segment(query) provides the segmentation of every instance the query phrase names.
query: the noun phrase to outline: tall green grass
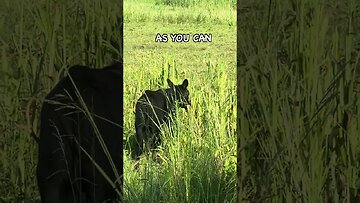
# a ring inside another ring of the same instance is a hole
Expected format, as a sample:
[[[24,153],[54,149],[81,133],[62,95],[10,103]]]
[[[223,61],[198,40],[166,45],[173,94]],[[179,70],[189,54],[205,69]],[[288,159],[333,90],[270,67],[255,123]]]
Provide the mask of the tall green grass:
[[[109,64],[115,59],[122,59],[121,51],[122,46],[120,33],[121,17],[118,7],[120,2],[112,0],[98,2],[80,1],[75,2],[69,1],[56,2],[50,1],[9,1],[5,0],[0,8],[1,17],[0,24],[1,73],[0,78],[1,93],[0,102],[1,107],[0,116],[0,130],[3,135],[0,142],[0,193],[0,201],[11,202],[28,202],[38,199],[35,171],[37,159],[37,145],[30,136],[31,132],[38,133],[39,117],[39,111],[44,97],[49,91],[65,74],[67,67],[71,65],[80,64],[98,67]]]
[[[236,7],[236,1],[234,0],[178,0],[174,1],[170,0],[155,0],[155,4],[169,5],[171,6],[190,7],[204,6],[215,7],[217,6],[222,7],[228,6],[234,8]]]
[[[230,76],[226,66],[221,64],[204,67],[202,72],[195,75],[191,74],[179,74],[179,68],[169,60],[160,70],[150,76],[139,72],[133,76],[133,80],[125,82],[124,106],[125,112],[125,135],[128,139],[135,134],[134,122],[133,105],[142,92],[135,90],[154,89],[165,87],[167,77],[171,79],[175,84],[181,83],[184,78],[188,78],[192,104],[188,112],[178,109],[177,114],[178,116],[174,118],[173,125],[162,127],[163,142],[158,151],[151,156],[143,156],[140,163],[136,163],[130,159],[128,153],[125,159],[124,189],[126,202],[143,202],[147,201],[156,202],[235,202],[236,198],[235,185],[236,154],[235,149],[236,110],[235,105],[235,79]],[[139,164],[138,169],[134,169],[136,164]],[[130,70],[125,70],[125,76]]]
[[[147,44],[139,44],[135,52],[129,45],[125,65],[125,80],[124,84],[125,120],[124,133],[125,139],[134,133],[133,122],[133,104],[144,89],[156,89],[165,86],[164,81],[168,77],[178,83],[185,77],[189,77],[193,104],[188,114],[179,110],[172,132],[164,126],[164,142],[158,155],[162,157],[159,162],[143,157],[138,171],[134,171],[134,164],[125,156],[125,199],[129,202],[159,201],[168,202],[235,202],[235,196],[235,68],[234,64],[235,42],[235,32],[229,32],[235,24],[233,7],[229,4],[215,6],[204,1],[201,6],[175,7],[153,1],[144,1],[137,6],[133,4],[124,5],[132,8],[125,16],[126,22],[138,23],[133,27],[152,29],[159,28],[156,20],[175,32],[178,27],[174,23],[182,24],[184,30],[203,31],[198,28],[204,25],[219,39],[210,44],[188,45],[189,49],[179,46],[167,46],[168,50],[165,54],[156,52],[156,46]],[[117,6],[118,1],[111,0],[101,1],[64,1],[60,2],[46,1],[11,1],[5,0],[0,8],[1,89],[0,106],[0,130],[3,136],[0,142],[0,200],[7,202],[29,202],[39,200],[35,175],[37,156],[37,145],[30,136],[31,132],[38,133],[39,111],[44,97],[65,74],[68,65],[79,64],[100,67],[109,63],[114,59],[121,59],[120,13]],[[131,40],[147,30],[143,29],[126,39]],[[151,28],[143,26],[144,22],[154,24]],[[140,71],[134,71],[138,64],[143,64]],[[153,9],[163,11],[157,15]],[[153,7],[146,7],[150,2]]]
[[[126,0],[125,3],[134,3],[132,2],[140,3],[144,3],[144,2],[153,4],[154,5],[170,6],[175,7],[192,7],[193,10],[196,7],[206,7],[210,8],[219,7],[230,7],[234,9],[236,8],[236,1],[234,0],[140,0],[142,1],[136,0]]]
[[[213,25],[216,24],[231,25],[235,25],[235,8],[231,2],[223,1],[225,2],[217,1],[201,1],[194,3],[192,3],[187,6],[181,6],[181,0],[175,1],[168,1],[172,3],[161,2],[153,0],[127,0],[123,2],[125,7],[124,14],[124,21],[127,22],[139,23],[146,22],[160,22],[164,24],[178,24],[182,25],[193,24],[209,24]],[[218,2],[220,5],[214,5],[214,2]]]
[[[360,54],[358,44],[360,39],[359,12],[360,5],[358,1],[351,0],[343,1],[279,1],[271,0],[250,2],[240,1],[238,11],[238,99],[238,149],[239,201],[284,202],[360,202],[360,150],[358,108]]]
[[[124,13],[125,17],[124,32],[124,95],[124,138],[128,140],[135,135],[134,118],[135,104],[137,100],[145,90],[155,90],[167,87],[166,79],[168,78],[176,84],[180,84],[186,77],[190,83],[188,87],[192,103],[187,112],[182,109],[177,109],[177,115],[171,125],[162,125],[162,144],[152,153],[142,156],[139,162],[131,160],[128,149],[125,150],[124,169],[124,198],[126,202],[236,202],[236,139],[235,135],[236,123],[236,106],[235,44],[235,10],[228,5],[218,6],[211,5],[211,1],[201,1],[202,5],[181,6],[181,1],[172,1],[175,5],[170,5],[164,1],[137,0],[139,1],[124,1]],[[157,43],[153,40],[157,33],[180,33],[211,33],[214,37],[214,41],[210,43]]]

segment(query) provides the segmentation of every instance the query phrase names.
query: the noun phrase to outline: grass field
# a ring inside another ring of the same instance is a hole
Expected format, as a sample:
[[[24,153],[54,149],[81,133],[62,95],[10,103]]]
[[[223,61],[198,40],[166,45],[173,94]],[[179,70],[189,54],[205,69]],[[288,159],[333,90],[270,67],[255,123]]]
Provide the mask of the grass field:
[[[133,125],[133,105],[144,89],[155,89],[166,86],[164,82],[168,77],[176,83],[181,82],[185,77],[189,79],[193,105],[187,114],[180,110],[177,119],[172,127],[177,129],[174,134],[167,133],[168,129],[164,128],[164,142],[159,153],[163,160],[158,162],[142,158],[138,172],[133,168],[134,163],[125,156],[125,181],[124,185],[126,202],[234,202],[236,194],[235,187],[236,150],[235,137],[236,118],[235,97],[235,35],[236,13],[234,1],[171,1],[125,1],[125,31],[124,110],[125,115],[124,138],[126,139],[135,132]],[[96,67],[101,67],[110,63],[114,58],[121,59],[120,12],[116,0],[94,1],[31,1],[11,1],[5,0],[0,8],[0,36],[1,64],[0,131],[3,136],[0,141],[0,202],[31,202],[39,200],[35,175],[37,156],[37,144],[30,135],[32,131],[38,134],[39,118],[39,111],[44,97],[65,74],[68,66],[80,64]],[[157,32],[164,33],[212,33],[213,43],[154,43]]]
[[[4,0],[0,8],[0,50],[1,54],[0,65],[0,170],[0,202],[31,202],[39,200],[35,171],[37,159],[37,145],[35,141],[30,135],[33,130],[38,135],[39,115],[40,107],[44,97],[64,75],[67,67],[76,64],[80,64],[98,67],[111,63],[112,59],[120,59],[121,46],[119,1],[114,0],[94,1],[48,1],[42,0],[36,1],[28,0],[22,1],[18,0],[12,1]]]
[[[359,112],[360,36],[360,2],[355,0],[329,1],[316,0],[290,1],[271,0],[267,1],[240,1],[238,9],[238,87],[238,149],[239,201],[280,202],[360,202],[360,139],[359,135],[360,125]]]
[[[124,178],[125,202],[236,202],[236,139],[235,135],[236,123],[236,60],[235,56],[236,46],[236,11],[234,2],[226,1],[172,1],[176,4],[170,4],[171,1],[141,0],[126,0],[124,4],[124,99],[124,138],[128,139],[135,134],[134,121],[135,102],[146,89],[154,90],[167,87],[166,79],[170,78],[175,84],[180,84],[186,77],[189,81],[189,88],[192,104],[187,114],[184,110],[179,109],[177,118],[172,126],[174,134],[164,125],[162,135],[164,141],[156,154],[160,158],[156,161],[149,156],[142,157],[137,171],[126,150],[124,164]],[[157,33],[180,33],[184,34],[211,33],[214,41],[206,43],[184,42],[180,43],[172,42],[163,43],[154,41]]]

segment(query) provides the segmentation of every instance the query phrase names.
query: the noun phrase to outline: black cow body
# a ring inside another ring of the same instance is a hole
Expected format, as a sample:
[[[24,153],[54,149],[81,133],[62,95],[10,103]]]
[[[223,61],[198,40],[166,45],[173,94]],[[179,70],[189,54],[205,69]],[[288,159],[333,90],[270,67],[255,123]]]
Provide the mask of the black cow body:
[[[150,149],[154,149],[161,144],[160,131],[160,126],[165,123],[168,123],[170,116],[175,114],[174,113],[176,103],[179,103],[180,107],[187,109],[187,105],[191,105],[189,97],[189,92],[187,89],[188,84],[188,80],[186,78],[181,85],[175,85],[168,79],[167,81],[170,88],[166,89],[162,89],[155,91],[146,90],[144,94],[140,97],[136,104],[135,121],[136,134],[135,139],[135,145],[132,146],[132,155],[134,159],[139,159],[139,156],[143,153],[144,149],[144,145]]]
[[[38,162],[37,169],[37,179],[42,202],[54,203],[59,202],[111,202],[119,196],[117,192],[121,192],[123,161],[122,156],[123,152],[122,125],[123,114],[122,105],[122,64],[115,64],[101,69],[92,69],[82,66],[75,66],[70,68],[68,76],[61,80],[47,96],[41,111],[41,119]],[[99,141],[99,133],[114,164],[112,164]],[[101,172],[105,173],[112,184],[111,185]],[[96,167],[94,162],[101,168],[102,172]],[[73,86],[72,79],[76,86],[77,90]],[[80,98],[77,93],[78,89],[81,96]],[[83,109],[85,103],[87,110]]]

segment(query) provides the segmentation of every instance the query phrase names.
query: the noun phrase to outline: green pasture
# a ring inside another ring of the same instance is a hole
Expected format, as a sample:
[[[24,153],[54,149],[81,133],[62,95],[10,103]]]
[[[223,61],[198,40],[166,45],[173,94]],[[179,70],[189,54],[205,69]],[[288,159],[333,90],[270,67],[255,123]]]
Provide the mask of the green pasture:
[[[124,140],[134,134],[134,103],[145,89],[156,89],[166,86],[165,80],[169,78],[178,84],[185,78],[189,79],[193,105],[187,114],[179,109],[177,118],[171,127],[175,129],[172,134],[164,125],[164,142],[157,154],[161,159],[156,161],[146,156],[141,159],[138,170],[134,169],[134,163],[125,152],[124,162],[125,180],[124,184],[125,202],[235,202],[236,139],[235,135],[236,121],[236,72],[235,53],[236,13],[234,1],[144,1],[124,1],[124,116]],[[71,65],[80,64],[96,67],[102,67],[121,57],[119,50],[123,47],[120,34],[120,15],[118,1],[113,0],[97,1],[59,1],[5,0],[0,7],[0,68],[0,131],[2,136],[0,140],[0,202],[35,202],[39,200],[35,175],[37,156],[37,144],[31,136],[32,132],[38,135],[39,129],[39,112],[44,97],[66,73],[66,69]],[[159,33],[212,33],[213,43],[155,43],[155,35]]]
[[[40,107],[45,96],[66,73],[66,69],[70,66],[78,64],[87,65],[93,67],[102,67],[111,63],[113,59],[120,59],[121,38],[120,31],[120,20],[119,1],[114,0],[94,1],[61,1],[3,0],[0,7],[0,51],[1,55],[0,64],[0,169],[0,202],[37,202],[39,198],[35,174],[37,159],[37,143],[30,135],[34,132],[38,136],[39,118]]]
[[[281,0],[259,1],[240,1],[238,9],[238,77],[238,147],[239,201],[244,202],[360,202],[360,121],[359,117],[360,29],[360,2],[355,0],[331,1],[318,0],[286,1]]]
[[[132,161],[126,149],[124,163],[124,180],[125,202],[236,202],[236,66],[236,12],[233,1],[133,1],[124,1],[124,135],[124,139],[128,139],[135,134],[134,119],[135,103],[144,91],[148,89],[154,90],[167,87],[166,78],[170,79],[176,84],[180,84],[186,77],[189,81],[189,88],[192,104],[188,112],[179,108],[171,132],[168,126],[163,126],[162,130],[163,142],[155,153],[143,156],[138,163]],[[199,33],[212,33],[212,42],[195,43],[194,41],[177,43],[170,40],[170,33],[194,34]],[[168,35],[170,42],[155,42],[156,33]]]

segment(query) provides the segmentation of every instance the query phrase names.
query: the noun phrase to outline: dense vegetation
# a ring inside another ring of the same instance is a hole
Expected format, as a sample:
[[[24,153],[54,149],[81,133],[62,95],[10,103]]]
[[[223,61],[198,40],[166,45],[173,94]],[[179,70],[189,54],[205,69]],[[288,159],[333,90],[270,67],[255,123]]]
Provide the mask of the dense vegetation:
[[[1,134],[0,145],[0,201],[9,202],[30,202],[39,199],[35,173],[37,158],[37,145],[34,139],[30,136],[33,132],[38,135],[40,107],[45,96],[50,90],[66,73],[68,67],[77,64],[99,67],[110,64],[112,60],[121,58],[121,35],[120,31],[121,19],[119,2],[115,0],[93,1],[59,1],[3,0],[0,9],[0,48],[1,52],[0,67],[0,130]]]
[[[238,150],[239,200],[267,202],[360,202],[360,139],[359,135],[360,125],[359,112],[360,36],[360,2],[355,0],[334,1],[313,0],[293,1],[272,0],[268,1],[240,1],[238,9],[238,88]]]
[[[156,161],[146,156],[141,159],[138,170],[134,169],[134,164],[125,152],[125,178],[124,189],[126,202],[234,202],[236,194],[235,187],[235,152],[236,148],[235,135],[236,118],[235,67],[235,1],[124,1],[124,47],[124,137],[126,141],[135,131],[133,125],[133,105],[144,89],[156,89],[165,86],[168,77],[178,84],[186,77],[190,82],[190,88],[193,104],[188,113],[179,110],[172,134],[165,125],[163,129],[164,142],[156,156],[162,157]],[[1,52],[0,95],[0,130],[3,136],[0,141],[0,201],[9,202],[26,202],[39,200],[35,175],[37,156],[37,144],[31,136],[33,131],[38,136],[39,118],[39,111],[44,97],[65,74],[68,67],[77,64],[99,67],[110,64],[112,60],[121,58],[122,38],[120,31],[121,21],[119,2],[114,0],[96,1],[34,1],[5,0],[0,8],[0,48]],[[157,32],[164,33],[212,33],[213,43],[155,43],[154,39]]]
[[[135,102],[146,89],[154,90],[167,87],[166,79],[170,78],[175,84],[180,84],[186,77],[189,81],[189,88],[192,104],[188,112],[179,109],[171,130],[163,125],[163,143],[155,154],[142,157],[139,163],[132,161],[126,150],[125,163],[125,202],[236,202],[236,139],[235,135],[236,123],[236,67],[235,63],[236,31],[236,11],[232,1],[155,1],[135,0],[124,2],[124,59],[125,63],[124,76],[124,136],[126,140],[135,134],[134,121]],[[168,41],[167,43],[155,42],[156,33],[164,34],[177,33],[187,34],[204,33],[211,33],[214,41],[210,42],[196,43],[192,41],[179,43]]]

